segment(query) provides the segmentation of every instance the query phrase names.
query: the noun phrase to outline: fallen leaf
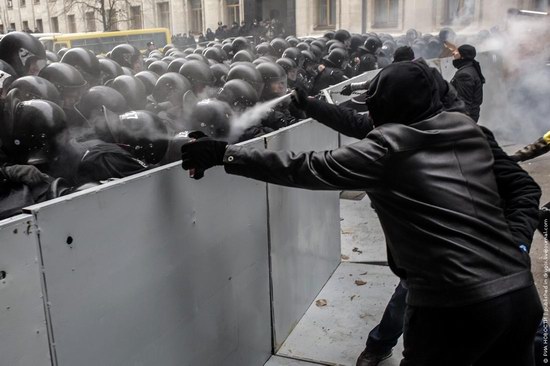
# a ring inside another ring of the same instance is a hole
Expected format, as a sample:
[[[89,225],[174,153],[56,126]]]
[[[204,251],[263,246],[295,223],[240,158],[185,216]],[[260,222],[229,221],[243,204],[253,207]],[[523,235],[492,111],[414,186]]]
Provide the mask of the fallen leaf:
[[[358,286],[362,286],[366,284],[367,284],[367,282],[359,279],[357,280],[355,280],[355,284]]]
[[[323,307],[327,305],[327,300],[325,299],[320,299],[315,302],[316,306],[321,307]]]
[[[345,255],[341,255],[341,259],[344,260],[349,260],[349,256]]]
[[[356,247],[354,247],[352,251],[358,253],[358,254],[362,254],[363,252]]]
[[[350,299],[352,302],[357,295],[352,295],[350,298]]]
[[[368,271],[366,272],[359,274],[361,275],[367,275]]]

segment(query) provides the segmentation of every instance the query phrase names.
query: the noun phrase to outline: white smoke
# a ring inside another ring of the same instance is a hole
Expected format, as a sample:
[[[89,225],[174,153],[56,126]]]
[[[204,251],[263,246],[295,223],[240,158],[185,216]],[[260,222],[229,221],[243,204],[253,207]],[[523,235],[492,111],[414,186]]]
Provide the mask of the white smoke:
[[[259,103],[239,114],[234,114],[231,119],[231,129],[229,137],[229,141],[236,141],[243,133],[247,129],[257,124],[266,116],[267,116],[274,107],[285,100],[290,97],[291,93],[289,93],[280,97],[263,103]]]
[[[480,123],[486,125],[494,131],[498,139],[504,142],[523,144],[532,142],[550,130],[550,30],[548,17],[517,17],[508,21],[506,30],[486,40],[477,46],[479,59],[487,81],[484,87],[485,100],[481,107],[482,113]]]

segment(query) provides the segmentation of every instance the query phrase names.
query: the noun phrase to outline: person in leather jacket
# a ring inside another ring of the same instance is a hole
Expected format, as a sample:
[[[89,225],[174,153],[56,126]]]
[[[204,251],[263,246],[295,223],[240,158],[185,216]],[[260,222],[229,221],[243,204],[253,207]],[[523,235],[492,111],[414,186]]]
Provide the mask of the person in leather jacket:
[[[286,186],[316,190],[358,190],[367,191],[377,212],[387,240],[388,261],[393,272],[407,281],[409,289],[405,324],[403,366],[418,365],[485,365],[492,364],[529,365],[532,361],[533,337],[542,316],[542,307],[533,282],[528,254],[519,247],[506,220],[494,173],[491,149],[483,132],[469,117],[457,112],[443,112],[438,89],[429,68],[420,63],[403,62],[389,65],[376,76],[367,93],[367,104],[375,128],[357,143],[329,151],[296,153],[285,151],[272,151],[232,145],[207,138],[200,138],[182,147],[182,168],[201,173],[216,165],[222,165],[228,173]]]

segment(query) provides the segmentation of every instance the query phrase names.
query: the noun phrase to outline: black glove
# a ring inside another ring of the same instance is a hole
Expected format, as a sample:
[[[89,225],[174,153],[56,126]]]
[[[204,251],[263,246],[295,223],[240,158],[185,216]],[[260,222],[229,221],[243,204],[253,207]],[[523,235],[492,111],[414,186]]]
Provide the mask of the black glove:
[[[24,184],[28,186],[35,186],[41,183],[46,183],[51,182],[52,178],[46,174],[42,173],[39,169],[34,166],[30,165],[13,165],[2,168],[2,174],[6,177],[8,181],[15,183],[20,183]]]
[[[302,110],[306,109],[308,102],[308,95],[305,89],[301,88],[296,88],[291,94],[291,103],[298,109]]]
[[[228,142],[215,140],[208,137],[202,136],[193,141],[185,144],[181,147],[182,157],[182,169],[194,171],[193,178],[198,180],[204,176],[204,171],[214,166],[223,164],[223,159]],[[189,133],[190,137],[198,136],[198,133]]]
[[[350,96],[352,93],[351,84],[348,84],[344,86],[340,93],[342,95],[346,96]]]

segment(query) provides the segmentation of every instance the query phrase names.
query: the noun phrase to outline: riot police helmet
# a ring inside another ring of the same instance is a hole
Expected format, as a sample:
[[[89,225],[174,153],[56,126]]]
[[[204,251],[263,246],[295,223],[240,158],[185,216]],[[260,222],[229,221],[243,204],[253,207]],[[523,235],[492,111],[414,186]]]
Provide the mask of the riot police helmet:
[[[33,75],[37,75],[42,68],[46,65],[47,61],[45,50],[41,42],[36,37],[24,32],[11,32],[0,38],[0,59],[10,64],[17,74],[17,76]]]

